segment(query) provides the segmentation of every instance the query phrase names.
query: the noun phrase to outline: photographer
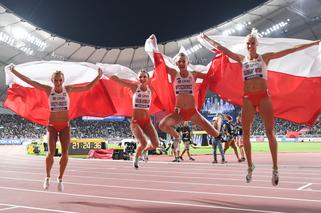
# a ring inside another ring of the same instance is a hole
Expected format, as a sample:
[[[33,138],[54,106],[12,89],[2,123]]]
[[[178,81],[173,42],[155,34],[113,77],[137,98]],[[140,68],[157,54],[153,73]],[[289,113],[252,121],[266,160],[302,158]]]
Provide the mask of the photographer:
[[[232,116],[228,115],[225,115],[225,118],[227,122],[223,125],[224,138],[226,141],[224,147],[224,153],[226,153],[226,150],[230,148],[228,147],[232,147],[236,156],[238,160],[238,162],[242,162],[241,158],[239,156],[235,141],[235,133],[233,123],[232,125],[233,120]]]
[[[191,142],[192,144],[191,135],[191,129],[188,125],[188,122],[185,121],[183,125],[180,130],[182,138],[182,140],[184,144],[184,149],[180,156],[180,159],[183,160],[183,157],[182,157],[184,154],[186,152],[189,158],[189,160],[194,161],[195,161],[195,159],[191,157],[189,150],[190,146]]]

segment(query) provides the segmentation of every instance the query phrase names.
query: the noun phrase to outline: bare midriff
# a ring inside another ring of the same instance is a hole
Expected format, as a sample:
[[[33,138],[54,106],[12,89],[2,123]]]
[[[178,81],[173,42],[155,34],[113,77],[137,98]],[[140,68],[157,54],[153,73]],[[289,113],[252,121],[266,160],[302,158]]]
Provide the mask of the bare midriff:
[[[70,118],[69,120],[69,111],[61,111],[57,112],[50,112],[49,121],[50,122],[69,122]]]
[[[132,119],[133,117],[133,119],[140,118],[148,117],[150,116],[149,114],[149,110],[145,109],[133,109]]]
[[[251,80],[246,80],[244,83],[244,90],[245,94],[247,92],[253,92],[262,91],[267,89],[267,81],[264,79],[249,79]]]
[[[195,100],[193,95],[189,95],[181,94],[182,95],[177,95],[176,98],[176,107],[183,108],[181,109],[186,109],[195,108]]]

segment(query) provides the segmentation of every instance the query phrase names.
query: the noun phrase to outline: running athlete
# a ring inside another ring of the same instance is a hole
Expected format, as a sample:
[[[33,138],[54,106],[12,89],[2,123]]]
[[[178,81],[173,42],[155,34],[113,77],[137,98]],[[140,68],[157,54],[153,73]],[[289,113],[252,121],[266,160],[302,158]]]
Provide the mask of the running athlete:
[[[81,92],[89,90],[98,82],[102,75],[102,71],[98,68],[98,74],[96,78],[91,82],[84,86],[73,86],[69,85],[65,86],[63,85],[64,81],[64,75],[62,71],[57,71],[52,74],[51,80],[54,86],[53,87],[36,82],[18,72],[12,65],[10,68],[11,72],[22,80],[35,88],[45,91],[48,96],[50,115],[47,129],[48,133],[48,143],[49,147],[46,159],[46,177],[43,184],[43,188],[47,190],[49,189],[51,173],[51,171],[54,161],[54,157],[56,149],[56,144],[58,137],[61,144],[61,150],[60,166],[59,175],[57,179],[58,185],[58,191],[62,192],[64,188],[62,180],[68,161],[68,152],[70,141],[69,97],[69,94],[73,92]]]
[[[133,111],[131,125],[131,130],[133,134],[139,143],[137,147],[135,156],[133,162],[134,167],[137,169],[139,168],[139,159],[142,155],[143,150],[146,154],[149,150],[157,148],[159,144],[158,135],[151,121],[149,111],[152,99],[152,88],[148,84],[149,78],[148,74],[145,70],[141,70],[138,74],[138,82],[129,82],[122,79],[114,75],[109,78],[131,89],[133,93],[133,97],[132,101]],[[150,139],[151,143],[147,145],[147,140],[145,135]]]
[[[251,34],[248,35],[246,39],[246,47],[248,52],[247,56],[234,53],[217,42],[211,39],[203,33],[201,37],[211,44],[215,48],[239,63],[242,64],[243,71],[244,91],[242,111],[243,137],[244,146],[248,165],[246,180],[247,184],[251,181],[253,172],[255,167],[252,160],[250,137],[251,127],[257,107],[264,123],[266,133],[268,140],[273,162],[272,173],[272,185],[277,186],[279,182],[278,164],[277,157],[277,142],[274,133],[274,118],[272,104],[267,87],[267,66],[270,61],[304,49],[320,43],[320,40],[305,44],[293,46],[294,47],[277,52],[271,52],[261,55],[257,53],[258,39],[258,35],[256,31],[252,30]]]

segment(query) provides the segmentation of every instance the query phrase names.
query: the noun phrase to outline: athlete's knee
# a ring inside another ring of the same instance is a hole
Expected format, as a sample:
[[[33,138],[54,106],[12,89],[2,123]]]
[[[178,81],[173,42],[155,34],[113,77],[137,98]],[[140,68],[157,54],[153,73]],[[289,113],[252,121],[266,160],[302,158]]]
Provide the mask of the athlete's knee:
[[[55,154],[54,152],[50,152],[50,150],[47,154],[47,159],[53,159]]]
[[[68,152],[62,152],[61,154],[61,158],[66,159],[68,159]]]
[[[273,138],[274,137],[274,133],[273,129],[266,129],[265,133],[266,131],[266,136],[269,138]]]
[[[162,120],[159,124],[159,128],[163,131],[165,132],[168,128],[167,122]]]

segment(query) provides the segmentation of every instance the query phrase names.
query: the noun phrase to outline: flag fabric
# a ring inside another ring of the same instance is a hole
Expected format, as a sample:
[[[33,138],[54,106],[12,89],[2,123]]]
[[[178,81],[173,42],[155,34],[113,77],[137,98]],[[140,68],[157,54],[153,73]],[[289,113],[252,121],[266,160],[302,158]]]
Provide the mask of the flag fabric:
[[[278,59],[271,60],[268,65],[268,78],[267,82],[269,91],[273,105],[274,115],[277,117],[300,124],[313,125],[321,112],[321,65],[320,46],[316,45],[288,55]],[[210,90],[216,93],[224,100],[237,105],[242,106],[243,87],[242,70],[241,65],[229,58],[223,54],[219,54],[211,63],[208,75],[212,76],[208,80]],[[296,45],[312,42],[305,40],[281,38],[260,38],[257,50],[260,55],[269,52],[275,52],[292,47]],[[245,37],[237,37],[229,36],[227,37],[219,36],[210,37],[232,51],[239,54],[246,55]],[[198,39],[203,45],[205,40]]]
[[[6,75],[6,84],[10,86],[7,91],[7,95],[4,106],[10,109],[19,115],[33,122],[46,126],[48,125],[50,111],[49,110],[48,95],[43,91],[33,87],[24,82],[14,75],[7,66],[5,69]],[[53,72],[60,70],[64,73],[65,85],[84,85],[95,79],[98,73],[97,72],[96,66],[88,63],[80,63],[56,61],[36,61],[17,65],[16,64],[15,69],[22,74],[33,80],[45,85],[54,86],[51,82],[51,77]],[[74,92],[70,93],[70,102],[69,117],[72,119],[81,116],[89,116],[104,117],[114,114],[116,111],[108,92],[100,79],[89,91],[81,92]]]
[[[132,101],[133,93],[130,88],[124,86],[119,83],[108,78],[114,75],[126,81],[133,83],[137,82],[137,74],[132,70],[124,66],[116,64],[102,64],[98,63],[97,66],[101,68],[105,77],[103,78],[103,82],[107,91],[108,91],[113,102],[116,107],[116,111],[114,115],[119,115],[124,116],[131,117],[133,112]],[[152,99],[151,106],[149,111],[150,115],[162,110],[154,87],[151,84],[152,94]]]
[[[162,107],[162,109],[168,112],[174,112],[175,103],[176,99],[173,86],[166,67],[167,66],[174,69],[178,69],[173,58],[171,58],[159,52],[157,46],[157,42],[150,39],[147,39],[145,43],[145,50],[153,62],[155,67],[151,81],[151,85],[155,88],[157,95],[159,99],[159,102]],[[200,111],[203,105],[205,98],[207,87],[207,81],[203,81],[202,79],[197,79],[195,87],[195,97],[196,105],[199,111]],[[196,71],[206,73],[208,69],[208,67],[202,65],[198,65],[188,64],[188,71]],[[185,52],[185,48],[181,47],[180,52]]]

